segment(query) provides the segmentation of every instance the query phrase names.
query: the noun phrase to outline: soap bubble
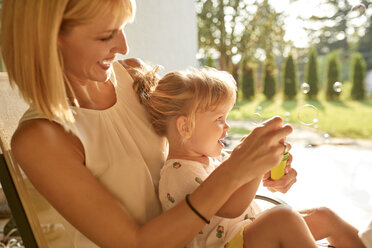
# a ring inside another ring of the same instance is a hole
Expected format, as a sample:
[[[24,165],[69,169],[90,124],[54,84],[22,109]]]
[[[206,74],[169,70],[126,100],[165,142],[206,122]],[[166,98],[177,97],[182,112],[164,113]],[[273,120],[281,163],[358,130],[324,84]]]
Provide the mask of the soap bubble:
[[[287,122],[290,120],[291,113],[289,112],[285,112],[284,117],[284,121]]]
[[[342,86],[343,86],[341,82],[335,82],[333,85],[333,89],[334,91],[339,93],[340,92],[342,91]]]
[[[251,116],[251,123],[255,125],[257,125],[261,124],[261,123],[263,119],[260,113],[257,112],[255,113]]]
[[[364,14],[366,10],[366,6],[362,3],[359,3],[355,5],[351,8],[351,12],[356,16],[360,16]]]
[[[304,82],[301,86],[301,89],[302,93],[307,94],[310,90],[310,85],[308,83]]]
[[[318,122],[318,117],[319,113],[318,109],[314,106],[310,104],[306,104],[300,108],[298,112],[298,119],[300,122],[301,123],[305,125],[310,125],[317,124]]]
[[[325,143],[329,143],[330,141],[330,135],[327,133],[326,132],[323,136],[325,140]]]
[[[260,112],[262,109],[262,105],[261,107],[260,105],[256,107],[256,112]]]

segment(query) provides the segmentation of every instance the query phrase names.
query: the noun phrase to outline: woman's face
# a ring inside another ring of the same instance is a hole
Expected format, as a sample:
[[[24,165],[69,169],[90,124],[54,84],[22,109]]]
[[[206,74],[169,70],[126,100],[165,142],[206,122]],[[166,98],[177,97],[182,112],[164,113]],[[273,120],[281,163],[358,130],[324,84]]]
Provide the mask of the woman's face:
[[[124,23],[112,23],[112,16],[108,15],[105,16],[98,16],[89,23],[77,25],[72,28],[67,32],[59,34],[58,41],[58,46],[62,53],[65,72],[71,83],[85,84],[90,81],[105,82],[110,78],[112,64],[117,53],[126,54],[128,49],[124,32]]]

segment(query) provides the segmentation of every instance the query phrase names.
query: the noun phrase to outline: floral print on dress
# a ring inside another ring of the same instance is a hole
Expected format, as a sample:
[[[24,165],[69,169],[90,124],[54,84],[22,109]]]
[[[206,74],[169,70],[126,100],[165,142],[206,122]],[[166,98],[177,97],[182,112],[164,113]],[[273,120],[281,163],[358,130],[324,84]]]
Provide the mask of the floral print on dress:
[[[199,177],[195,177],[195,181],[200,184],[202,184],[203,180],[200,178]]]
[[[222,237],[224,233],[224,226],[218,225],[216,235],[217,238],[222,238]]]
[[[171,203],[175,203],[175,199],[168,193],[167,194],[167,198]]]
[[[255,217],[249,217],[249,215],[247,214],[245,214],[244,219],[245,220],[249,219],[250,220],[253,222],[255,219]]]
[[[181,167],[182,166],[180,162],[174,162],[173,164],[173,168],[177,169]]]

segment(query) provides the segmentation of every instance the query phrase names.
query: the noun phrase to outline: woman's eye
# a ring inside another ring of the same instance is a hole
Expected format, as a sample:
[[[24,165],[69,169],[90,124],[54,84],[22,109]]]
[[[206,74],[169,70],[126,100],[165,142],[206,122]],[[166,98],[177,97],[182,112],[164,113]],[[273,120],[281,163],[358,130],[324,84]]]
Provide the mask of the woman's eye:
[[[107,41],[111,40],[113,38],[113,34],[109,35],[109,36],[99,39],[104,42]]]

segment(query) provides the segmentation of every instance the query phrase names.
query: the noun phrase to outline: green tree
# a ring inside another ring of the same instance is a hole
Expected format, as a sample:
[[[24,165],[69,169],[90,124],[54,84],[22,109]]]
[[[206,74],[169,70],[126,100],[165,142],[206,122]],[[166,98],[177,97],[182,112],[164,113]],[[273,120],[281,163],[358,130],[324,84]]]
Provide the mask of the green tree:
[[[369,20],[369,24],[368,28],[367,28],[364,36],[360,38],[358,45],[359,47],[359,52],[362,53],[363,56],[365,60],[367,68],[367,70],[371,70],[372,68],[372,16],[370,16]]]
[[[263,0],[260,4],[257,0],[252,2],[239,0],[196,0],[196,8],[198,19],[198,31],[199,53],[203,54],[205,57],[209,54],[217,54],[219,57],[219,69],[230,71],[234,75],[240,67],[240,59],[246,56],[262,59],[269,52],[281,53],[284,42],[284,17],[282,13],[277,13],[270,5],[268,0]]]
[[[351,79],[352,83],[351,98],[357,100],[363,100],[365,97],[365,90],[364,81],[366,73],[366,64],[364,60],[362,55],[359,53],[354,53],[352,57],[352,62],[351,73],[352,77]]]
[[[365,44],[368,48],[361,50],[367,61],[367,56],[371,56],[371,33],[368,34],[366,29],[370,23],[372,14],[372,4],[368,4],[368,1],[357,1],[354,6],[350,0],[323,0],[319,2],[319,9],[326,10],[317,12],[316,14],[307,19],[304,19],[304,27],[307,31],[312,43],[317,44],[318,52],[320,56],[328,54],[334,51],[338,51],[340,63],[340,80],[346,81],[350,78],[350,60],[351,51],[355,51],[355,44],[359,39],[361,34],[365,33],[363,41],[360,45]]]
[[[208,55],[205,60],[205,65],[210,67],[214,67],[215,69],[216,65],[214,59],[210,56]]]
[[[358,40],[358,32],[363,30],[368,26],[368,22],[361,22],[365,16],[368,19],[371,15],[370,11],[368,11],[372,6],[364,1],[360,1],[360,3],[365,2],[360,8],[352,8],[354,7],[349,0],[324,0],[319,3],[319,9],[326,9],[329,11],[323,12],[318,12],[319,14],[311,16],[310,18],[303,21],[312,23],[317,25],[305,25],[305,29],[309,32],[310,37],[314,43],[318,44],[320,54],[325,54],[335,50],[341,50],[345,51],[349,49],[349,45]],[[366,6],[367,10],[363,10],[364,6]]]
[[[250,100],[254,98],[255,94],[255,76],[254,69],[252,65],[249,61],[245,59],[242,67],[242,71],[241,84],[240,84],[242,89],[241,90],[243,95],[243,99],[247,99]]]
[[[266,99],[270,100],[275,96],[276,92],[276,82],[274,74],[274,64],[273,59],[271,55],[269,55],[265,61],[264,68],[264,87],[263,92],[266,98]]]
[[[293,99],[296,97],[297,93],[297,86],[296,69],[292,55],[289,55],[286,59],[284,67],[283,81],[284,85],[284,97],[288,99]]]
[[[305,82],[309,84],[310,88],[309,92],[307,94],[308,97],[312,99],[317,97],[319,89],[318,69],[317,60],[317,52],[315,47],[312,47],[309,54],[308,61],[306,68],[305,77]]]
[[[335,91],[334,88],[334,84],[339,81],[340,69],[339,61],[338,56],[336,52],[333,52],[329,55],[328,59],[327,72],[327,83],[326,96],[328,100],[338,100],[339,98],[340,92]]]

